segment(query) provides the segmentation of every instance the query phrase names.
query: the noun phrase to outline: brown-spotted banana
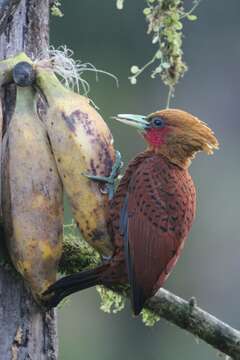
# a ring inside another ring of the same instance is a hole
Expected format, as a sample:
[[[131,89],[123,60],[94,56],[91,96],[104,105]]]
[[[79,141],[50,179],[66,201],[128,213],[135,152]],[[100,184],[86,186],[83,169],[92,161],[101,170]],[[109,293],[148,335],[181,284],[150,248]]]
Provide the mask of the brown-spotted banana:
[[[89,174],[102,177],[108,177],[111,173],[112,168],[115,160],[115,152],[111,132],[98,112],[89,104],[89,99],[65,88],[51,71],[38,67],[36,69],[36,82],[37,86],[45,96],[48,105],[46,116],[44,116],[46,126],[57,165],[62,181],[70,202],[74,217],[85,240],[104,256],[110,256],[113,251],[113,246],[107,228],[107,224],[109,205],[108,194],[104,194],[101,190],[102,185],[87,178],[84,174]]]
[[[36,114],[34,103],[34,93],[31,87],[23,88],[17,87],[17,97],[15,110],[8,128],[4,136],[2,180],[3,214],[4,224],[7,240],[7,245],[11,259],[15,267],[21,274],[29,286],[36,300],[41,302],[41,295],[56,279],[58,265],[62,252],[63,210],[62,185],[51,150],[46,131],[43,124]]]

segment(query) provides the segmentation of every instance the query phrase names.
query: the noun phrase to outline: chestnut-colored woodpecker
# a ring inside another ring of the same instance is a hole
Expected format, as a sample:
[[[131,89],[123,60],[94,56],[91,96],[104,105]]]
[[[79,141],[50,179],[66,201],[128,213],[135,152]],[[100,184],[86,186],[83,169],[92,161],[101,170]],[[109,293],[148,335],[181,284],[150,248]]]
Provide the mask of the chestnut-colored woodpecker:
[[[113,240],[115,248],[112,258],[94,269],[71,275],[59,280],[46,291],[50,295],[49,306],[55,306],[66,296],[77,291],[100,284],[111,287],[113,285],[129,283],[133,311],[136,316],[140,313],[146,300],[153,295],[163,284],[174,267],[180,255],[191,228],[195,216],[196,196],[194,184],[188,170],[190,164],[196,153],[202,151],[210,155],[218,146],[218,141],[209,127],[196,117],[184,111],[177,109],[165,109],[146,116],[123,114],[117,116],[116,120],[135,127],[139,129],[147,143],[147,149],[130,162],[111,202],[109,220],[109,233]]]

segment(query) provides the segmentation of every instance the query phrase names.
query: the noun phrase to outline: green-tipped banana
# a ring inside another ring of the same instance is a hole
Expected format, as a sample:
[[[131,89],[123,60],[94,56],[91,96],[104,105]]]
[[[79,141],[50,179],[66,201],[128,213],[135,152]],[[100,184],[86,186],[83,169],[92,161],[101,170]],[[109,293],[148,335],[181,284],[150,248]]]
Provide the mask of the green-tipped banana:
[[[112,254],[113,246],[107,230],[108,206],[108,195],[102,192],[103,183],[94,182],[87,178],[84,174],[88,174],[106,177],[110,175],[115,159],[115,152],[111,133],[106,124],[100,115],[89,103],[89,99],[64,88],[52,72],[41,68],[36,68],[36,81],[37,85],[46,98],[48,105],[45,121],[52,148],[63,184],[70,201],[74,217],[81,231],[84,238],[97,250],[103,255],[108,256]]]
[[[34,94],[32,88],[23,88],[17,87],[17,93],[16,108],[4,138],[2,187],[4,224],[7,237],[7,245],[11,259],[15,267],[22,275],[30,287],[36,300],[41,300],[41,295],[56,279],[57,270],[62,251],[63,211],[62,186],[50,147],[45,129],[41,121],[36,115],[34,105]]]

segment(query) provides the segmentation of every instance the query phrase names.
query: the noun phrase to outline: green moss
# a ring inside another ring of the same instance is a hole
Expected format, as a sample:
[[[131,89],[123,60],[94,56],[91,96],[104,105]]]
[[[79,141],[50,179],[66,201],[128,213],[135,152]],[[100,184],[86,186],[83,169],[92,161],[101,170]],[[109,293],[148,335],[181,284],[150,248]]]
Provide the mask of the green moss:
[[[93,249],[81,236],[77,229],[75,222],[73,222],[64,226],[63,254],[59,266],[59,272],[66,274],[70,274],[78,272],[89,268],[94,267],[99,264],[101,260],[98,252]]]
[[[97,251],[96,251],[83,240],[77,229],[75,222],[73,222],[64,226],[63,256],[60,262],[59,271],[65,274],[71,274],[95,267],[101,263],[101,258]],[[109,289],[103,286],[97,286],[96,289],[100,297],[100,309],[105,312],[115,314],[123,310],[125,306],[127,297],[129,292],[129,286],[118,285],[115,292],[115,288]],[[152,326],[161,319],[150,310],[144,309],[141,314],[143,323],[147,326]]]
[[[111,314],[109,313],[115,314],[121,311],[125,308],[126,302],[127,294],[129,291],[129,287],[127,286],[122,287],[121,292],[122,290],[122,294],[119,293],[119,288],[117,293],[113,290],[108,289],[103,286],[97,286],[97,292],[99,293],[101,301],[100,304],[100,309],[105,312]],[[160,317],[151,311],[145,308],[144,308],[140,314],[142,321],[146,326],[151,327],[155,325],[159,320],[160,322]]]
[[[126,302],[126,298],[122,295],[104,287],[105,286],[97,286],[96,289],[100,296],[101,301],[100,304],[100,308],[103,312],[107,313],[111,313],[115,314],[123,310],[125,306]]]
[[[92,268],[97,266],[101,261],[100,255],[85,241],[83,239],[79,233],[76,224],[73,222],[64,226],[63,256],[60,262],[59,269],[60,272],[66,274],[72,274],[87,269]],[[97,292],[99,293],[101,301],[100,304],[100,309],[105,312],[110,313],[116,313],[122,310],[125,306],[126,298],[118,293],[108,289],[102,286],[97,286]]]
[[[148,309],[144,308],[141,313],[141,317],[143,322],[146,326],[151,327],[155,325],[159,320],[160,322],[160,317]]]

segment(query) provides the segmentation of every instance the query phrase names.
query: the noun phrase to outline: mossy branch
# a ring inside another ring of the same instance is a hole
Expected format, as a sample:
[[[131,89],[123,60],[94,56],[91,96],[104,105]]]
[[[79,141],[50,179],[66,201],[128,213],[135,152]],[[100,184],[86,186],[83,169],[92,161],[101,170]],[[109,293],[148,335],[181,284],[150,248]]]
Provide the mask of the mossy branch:
[[[240,332],[197,306],[196,306],[195,301],[190,300],[186,301],[164,289],[160,289],[155,296],[150,299],[147,304],[147,308],[170,322],[191,333],[198,338],[204,341],[218,350],[234,359],[240,359]]]
[[[219,351],[229,356],[234,359],[240,359],[240,332],[198,307],[194,298],[186,301],[164,289],[160,289],[155,296],[150,299],[146,304],[146,308],[142,315],[143,319],[147,325],[152,325],[156,322],[156,318],[164,318],[170,322],[187,331],[215,348]],[[87,268],[96,266],[100,259],[96,252],[91,248],[82,240],[74,235],[75,229],[74,225],[65,228],[64,253],[60,266],[60,271],[69,274],[75,272],[79,272]],[[113,289],[107,290],[103,287],[98,287],[98,291],[101,293],[102,301],[101,309],[106,312],[116,312],[123,309],[125,301],[122,298],[122,294],[125,299],[128,295],[128,289],[119,286]]]

